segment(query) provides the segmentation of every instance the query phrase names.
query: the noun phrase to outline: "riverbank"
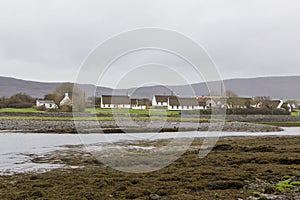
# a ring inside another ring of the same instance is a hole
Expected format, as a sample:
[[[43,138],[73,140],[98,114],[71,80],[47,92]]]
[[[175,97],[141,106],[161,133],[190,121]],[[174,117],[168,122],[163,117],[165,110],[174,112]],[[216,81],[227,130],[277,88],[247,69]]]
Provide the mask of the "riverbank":
[[[168,121],[162,122],[158,120],[151,121],[143,120],[138,120],[132,121],[124,119],[121,123],[111,120],[76,120],[76,124],[73,120],[66,120],[62,119],[58,120],[45,118],[27,118],[23,117],[17,118],[11,118],[0,118],[0,131],[5,132],[39,133],[111,133],[116,133],[129,132],[133,133],[144,132],[166,132],[189,131],[216,131],[246,132],[271,132],[282,131],[281,127],[267,125],[241,122],[225,122],[214,120],[210,121],[206,120],[200,123],[187,120],[183,122],[173,121]]]
[[[63,152],[57,151],[47,156],[33,157],[32,162],[42,163],[49,162],[81,167],[74,169],[58,169],[39,174],[33,173],[16,174],[9,176],[0,176],[0,199],[101,199],[226,199],[272,199],[299,199],[300,161],[300,136],[280,137],[230,137],[220,138],[210,154],[203,159],[199,159],[198,155],[203,139],[195,139],[188,151],[176,161],[168,166],[155,172],[142,174],[130,174],[114,170],[103,165],[90,154],[84,153],[73,148]],[[161,140],[154,142],[136,142],[130,145],[158,146],[167,140]]]

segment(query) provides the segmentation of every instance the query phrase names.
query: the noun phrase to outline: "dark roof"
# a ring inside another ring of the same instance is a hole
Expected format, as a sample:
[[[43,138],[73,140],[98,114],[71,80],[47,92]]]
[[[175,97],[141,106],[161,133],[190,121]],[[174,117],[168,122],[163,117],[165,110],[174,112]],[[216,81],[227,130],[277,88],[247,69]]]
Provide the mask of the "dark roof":
[[[247,105],[247,101],[248,102],[251,104],[255,104],[252,98],[242,97],[228,97],[227,100],[228,104],[231,104],[236,107],[238,106],[242,106],[243,107]]]
[[[172,97],[176,97],[177,96],[163,95],[156,95],[154,96],[157,103],[158,102],[168,102],[168,98]]]
[[[217,104],[223,104],[223,106],[226,102],[226,98],[222,96],[198,96],[197,99],[198,101],[200,106],[206,106],[207,102],[210,101],[208,102],[212,101],[216,103]]]
[[[195,98],[186,98],[171,96],[173,97],[169,97],[169,105],[174,106],[199,106],[198,100]]]
[[[130,104],[131,102],[129,97],[128,96],[114,95],[115,96],[109,95],[102,95],[102,103],[105,104]]]
[[[263,100],[265,101],[261,101],[261,105],[262,107],[271,108],[275,109],[276,108],[281,104],[281,100]]]
[[[145,106],[151,106],[151,101],[149,99],[145,98],[141,99],[131,99],[131,103],[132,105]]]
[[[209,96],[203,96],[201,97],[197,97],[197,99],[199,106],[206,106],[207,105],[207,101],[213,100],[214,99],[207,97]]]
[[[198,101],[199,106],[203,106],[202,107],[206,106],[206,101]]]
[[[131,99],[130,102],[131,100],[131,105],[137,105],[138,103],[138,99]]]

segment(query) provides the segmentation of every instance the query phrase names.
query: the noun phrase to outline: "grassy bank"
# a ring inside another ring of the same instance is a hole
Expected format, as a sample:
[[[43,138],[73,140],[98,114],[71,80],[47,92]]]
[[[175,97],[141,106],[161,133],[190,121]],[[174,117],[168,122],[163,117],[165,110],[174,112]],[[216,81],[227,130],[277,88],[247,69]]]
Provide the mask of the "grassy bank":
[[[16,113],[29,113],[27,114],[39,112],[45,112],[43,111],[39,111],[34,108],[2,108],[1,107],[0,112]]]
[[[36,116],[7,116],[9,117],[4,116],[0,116],[0,119],[21,119],[38,120],[59,121],[71,121],[75,120],[86,121],[91,121],[95,120],[104,121],[109,121],[122,120],[126,121],[127,120],[141,121],[156,120],[164,120],[178,122],[182,121],[183,122],[207,122],[211,120],[214,121],[220,121],[220,119],[216,119],[212,118],[213,119],[207,118],[196,118],[188,117],[190,118],[179,117],[175,117],[153,116],[149,117],[137,116],[139,117],[133,116],[135,117],[119,116],[115,117],[111,116],[105,117],[107,116],[95,117],[52,117],[40,116],[42,117]]]
[[[142,115],[155,114],[174,115],[179,115],[180,112],[178,111],[174,111],[154,109],[147,110],[139,109],[118,109],[100,108],[89,108],[85,109],[85,112],[93,113],[98,114],[110,114],[114,113],[119,114],[128,114],[126,113],[133,114],[138,114]]]
[[[282,195],[284,199],[293,199],[299,195],[299,188],[297,184],[300,179],[300,137],[267,137],[235,138],[222,138],[208,156],[203,159],[198,159],[199,148],[202,143],[202,139],[196,139],[190,149],[176,161],[167,167],[155,172],[144,174],[130,174],[117,171],[105,166],[88,154],[74,151],[53,154],[46,157],[36,158],[31,161],[36,162],[52,162],[66,164],[83,167],[76,169],[59,169],[40,174],[27,173],[0,177],[0,199],[146,199],[217,199],[235,199],[239,198],[246,199],[250,196],[256,196],[262,199],[264,194]],[[160,142],[143,145],[160,145]]]
[[[77,114],[82,117],[75,117],[75,120],[92,121],[92,120],[107,121],[122,120],[126,121],[127,120],[142,121],[157,120],[162,121],[166,120],[172,122],[199,122],[220,121],[225,119],[219,119],[213,115],[211,119],[209,115],[200,115],[200,119],[197,115],[188,114],[180,115],[180,111],[152,110],[145,110],[123,109],[106,109],[99,108],[95,109],[86,109],[86,113],[81,113]],[[22,109],[10,108],[0,109],[0,119],[27,119],[38,120],[61,121],[73,121],[72,113],[66,113],[46,112],[38,111],[33,108]],[[300,118],[296,116],[290,116],[282,115],[284,116],[274,115],[227,115],[226,120],[224,121],[229,121],[248,122],[258,124],[262,124],[283,127],[300,127]],[[95,113],[95,116],[91,115]],[[114,117],[115,114],[118,117]]]

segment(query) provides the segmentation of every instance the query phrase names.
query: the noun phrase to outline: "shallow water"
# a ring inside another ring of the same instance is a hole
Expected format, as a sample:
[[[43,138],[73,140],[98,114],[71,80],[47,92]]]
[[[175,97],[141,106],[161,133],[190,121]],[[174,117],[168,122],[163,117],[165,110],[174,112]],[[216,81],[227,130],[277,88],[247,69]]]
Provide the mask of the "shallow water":
[[[108,145],[116,142],[127,141],[150,140],[179,138],[206,137],[242,136],[286,136],[288,135],[293,136],[300,135],[300,127],[293,127],[291,128],[284,128],[284,131],[280,132],[223,132],[189,132],[155,133],[115,134],[36,134],[8,133],[10,132],[0,134],[0,174],[6,174],[33,171],[43,171],[55,168],[68,167],[63,165],[42,163],[32,163],[30,160],[32,154],[40,156],[53,151],[68,149],[65,145],[81,145],[83,144],[89,146],[89,150],[92,149],[94,144],[98,151],[109,148],[118,148],[118,145]],[[132,146],[129,148],[144,148],[137,146]],[[81,149],[85,151],[85,148]]]

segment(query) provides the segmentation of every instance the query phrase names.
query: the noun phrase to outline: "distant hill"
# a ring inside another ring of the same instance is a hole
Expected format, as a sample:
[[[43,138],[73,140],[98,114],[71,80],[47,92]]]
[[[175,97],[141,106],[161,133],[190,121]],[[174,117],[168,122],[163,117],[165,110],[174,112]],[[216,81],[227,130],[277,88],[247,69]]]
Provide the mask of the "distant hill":
[[[224,80],[225,89],[233,92],[241,96],[253,97],[256,96],[269,96],[273,98],[284,99],[300,99],[300,76],[288,76],[284,77],[266,77],[254,78],[238,79],[234,79]],[[195,95],[190,93],[192,87],[196,95],[207,95],[209,92],[206,83],[198,83],[190,86],[172,86],[168,87],[158,86],[153,86],[140,88],[136,90],[131,88],[129,91],[131,94],[133,90],[135,96],[151,97],[155,94],[171,94],[171,89],[177,96],[190,96]]]
[[[22,80],[8,77],[0,77],[0,97],[4,96],[8,97],[14,94],[19,93],[25,93],[33,97],[38,98],[43,98],[45,94],[53,92],[56,88],[62,84],[64,82],[51,83],[39,82]],[[86,96],[91,96],[93,95],[95,90],[95,86],[87,84],[83,84],[79,87],[86,92]],[[99,95],[104,94],[108,94],[112,93],[112,89],[104,87],[97,87],[97,91],[96,94]],[[98,93],[98,91],[101,91],[101,94]]]
[[[225,88],[241,96],[269,96],[273,98],[288,99],[300,99],[300,76],[288,76],[284,77],[263,77],[257,78],[235,79],[224,80]],[[28,81],[6,77],[0,77],[0,96],[4,96],[8,97],[14,94],[22,92],[28,94],[33,97],[37,97],[41,98],[46,94],[51,92],[62,83],[51,83]],[[190,86],[172,86],[168,87],[160,86],[152,86],[139,88],[137,89],[133,88],[125,90],[115,90],[115,94],[133,94],[134,97],[145,97],[150,98],[155,94],[171,94],[171,89],[176,95],[183,96],[190,96],[194,94],[189,93]],[[197,95],[207,95],[208,91],[205,83],[199,83],[191,85]],[[87,96],[94,96],[95,86],[87,84],[84,84],[79,87],[84,90]],[[99,96],[103,94],[112,94],[113,89],[105,87],[97,87],[96,91],[96,95]]]

